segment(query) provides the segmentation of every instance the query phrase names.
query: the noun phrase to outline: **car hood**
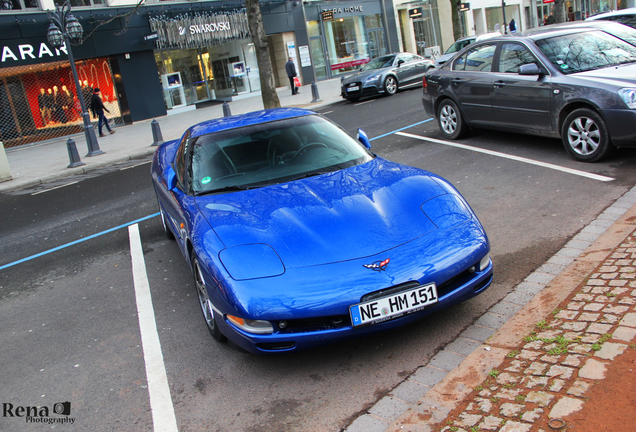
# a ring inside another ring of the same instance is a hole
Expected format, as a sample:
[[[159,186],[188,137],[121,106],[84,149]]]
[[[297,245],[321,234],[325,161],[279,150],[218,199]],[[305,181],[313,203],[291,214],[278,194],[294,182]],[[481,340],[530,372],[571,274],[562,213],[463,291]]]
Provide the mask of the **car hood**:
[[[595,82],[618,87],[633,86],[636,84],[636,63],[624,65],[613,67],[608,67],[596,70],[582,72],[574,74],[577,78],[580,78]]]
[[[345,78],[342,83],[345,84],[352,82],[360,81],[364,81],[368,77],[374,75],[381,75],[388,70],[392,68],[382,68],[380,69],[376,69],[364,71],[357,72]]]
[[[433,198],[448,194],[427,172],[377,158],[365,164],[319,176],[252,190],[195,198],[198,208],[227,248],[243,245],[269,245],[281,259],[284,266],[288,268],[325,264],[372,256],[410,241],[438,228],[422,210],[422,205]],[[472,212],[461,204],[461,221],[472,218]],[[457,201],[462,199],[452,196]]]

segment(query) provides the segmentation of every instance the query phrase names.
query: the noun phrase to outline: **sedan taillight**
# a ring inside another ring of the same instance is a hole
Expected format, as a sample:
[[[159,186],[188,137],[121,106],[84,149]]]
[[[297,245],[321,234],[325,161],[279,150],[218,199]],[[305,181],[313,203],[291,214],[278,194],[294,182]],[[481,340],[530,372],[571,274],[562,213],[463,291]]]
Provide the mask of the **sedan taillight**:
[[[427,88],[427,84],[426,77],[425,75],[423,78],[423,88]]]

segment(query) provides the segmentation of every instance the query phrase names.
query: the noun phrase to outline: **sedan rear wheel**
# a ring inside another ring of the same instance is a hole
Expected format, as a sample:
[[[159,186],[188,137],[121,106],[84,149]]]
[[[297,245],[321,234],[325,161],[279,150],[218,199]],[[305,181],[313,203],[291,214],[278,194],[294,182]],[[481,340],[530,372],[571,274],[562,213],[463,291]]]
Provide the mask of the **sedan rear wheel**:
[[[467,132],[468,128],[455,102],[449,99],[445,99],[440,104],[438,110],[438,123],[441,133],[448,139],[457,139],[462,137]]]
[[[227,340],[220,331],[216,323],[214,310],[199,264],[198,259],[194,256],[192,263],[192,268],[195,286],[197,293],[201,310],[208,329],[213,338],[220,341]]]
[[[581,108],[574,111],[567,116],[562,127],[562,139],[566,149],[574,159],[586,162],[595,162],[608,155],[613,148],[605,122],[599,114],[590,109],[585,108]]]
[[[397,92],[398,86],[396,78],[392,76],[388,76],[385,80],[385,81],[384,85],[386,94],[390,96],[395,94]]]

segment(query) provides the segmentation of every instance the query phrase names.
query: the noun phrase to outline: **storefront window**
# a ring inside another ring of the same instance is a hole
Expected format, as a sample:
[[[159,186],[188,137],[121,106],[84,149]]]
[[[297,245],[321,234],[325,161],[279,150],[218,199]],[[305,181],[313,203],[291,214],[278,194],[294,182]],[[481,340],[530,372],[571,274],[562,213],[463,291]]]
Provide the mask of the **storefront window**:
[[[320,25],[319,21],[308,21],[307,24],[307,29],[309,37],[314,37],[321,36],[321,32]]]
[[[327,37],[327,48],[332,74],[336,75],[350,71],[357,67],[366,63],[370,60],[370,55],[367,49],[367,37],[364,25],[364,16],[342,18],[324,23]]]
[[[39,9],[39,5],[37,0],[0,0],[0,11],[16,10],[31,9]]]
[[[366,15],[365,18],[366,25],[368,30],[373,29],[379,28],[383,28],[382,19],[381,20],[382,15],[380,14],[375,14],[371,15]]]
[[[3,77],[0,83],[0,138],[8,148],[83,132],[81,104],[78,96],[84,99],[86,108],[90,110],[90,100],[94,88],[100,88],[102,100],[109,111],[105,115],[115,124],[123,123],[109,61],[104,58],[76,61],[76,66],[81,86],[80,95],[76,91],[74,79],[68,62],[49,63],[35,66],[21,66],[3,69]]]
[[[70,3],[71,7],[89,7],[95,5],[105,5],[107,1],[103,0],[70,0]],[[55,4],[61,7],[65,2],[67,0],[55,0]]]

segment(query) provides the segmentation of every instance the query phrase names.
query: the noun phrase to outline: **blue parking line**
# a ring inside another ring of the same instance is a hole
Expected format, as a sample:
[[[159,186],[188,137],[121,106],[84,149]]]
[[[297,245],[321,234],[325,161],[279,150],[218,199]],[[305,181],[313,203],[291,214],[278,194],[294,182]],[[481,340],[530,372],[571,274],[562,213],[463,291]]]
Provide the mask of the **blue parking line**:
[[[16,265],[54,252],[83,242],[109,233],[129,226],[152,218],[161,214],[158,211],[157,213],[132,221],[124,224],[89,236],[54,248],[31,256],[8,264],[0,266],[0,270],[11,267]]]
[[[426,123],[433,120],[433,117],[429,119],[425,120],[405,127],[400,129],[395,130],[391,132],[381,135],[377,137],[372,138],[368,141],[373,141],[396,133],[416,126]]]

